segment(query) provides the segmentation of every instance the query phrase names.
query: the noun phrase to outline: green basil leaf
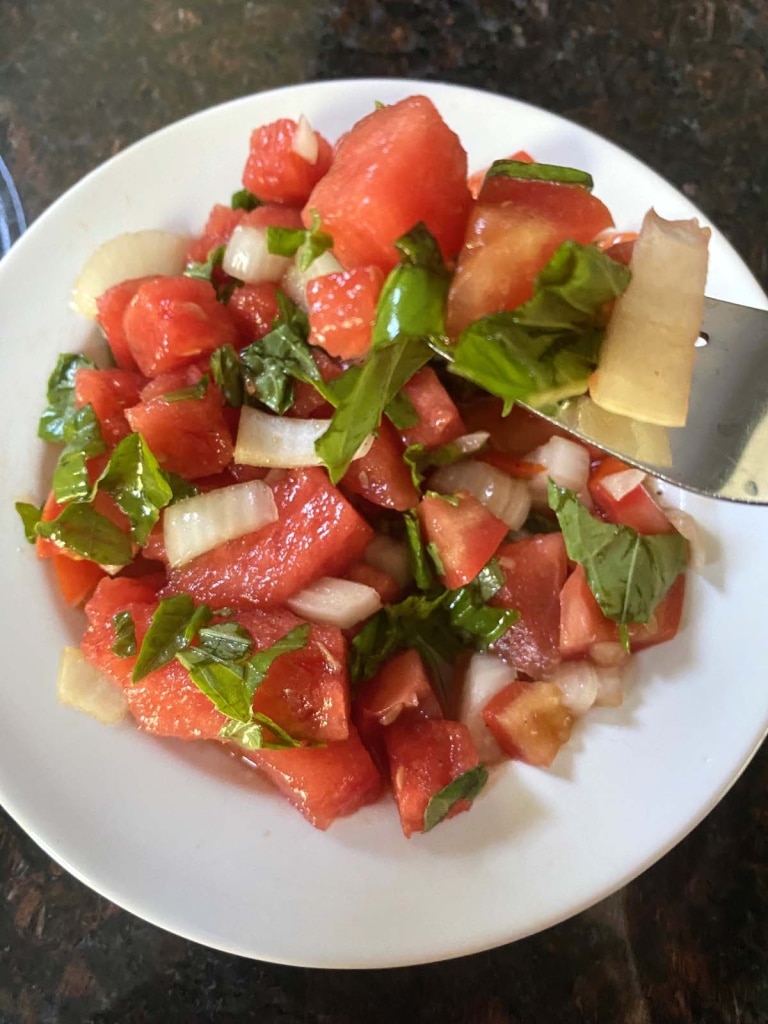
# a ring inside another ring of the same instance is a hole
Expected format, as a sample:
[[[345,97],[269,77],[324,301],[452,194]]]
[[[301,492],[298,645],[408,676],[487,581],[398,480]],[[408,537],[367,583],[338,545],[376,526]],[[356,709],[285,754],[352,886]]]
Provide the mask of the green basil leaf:
[[[595,518],[572,491],[558,486],[550,480],[548,489],[549,505],[557,515],[569,557],[583,566],[588,584],[604,614],[622,625],[648,622],[657,606],[676,579],[687,567],[689,554],[687,541],[678,533],[641,535],[627,526],[609,524]]]
[[[399,391],[390,401],[385,408],[385,414],[396,429],[400,431],[407,430],[417,425],[422,420],[405,391]]]
[[[198,628],[210,621],[212,613],[207,605],[196,606],[191,597],[185,593],[162,599],[152,617],[149,628],[143,640],[132,675],[132,682],[137,683],[150,672],[167,664],[181,651],[188,647],[194,638]]]
[[[99,513],[88,503],[75,502],[65,507],[55,519],[47,522],[40,521],[36,528],[37,535],[52,540],[57,544],[85,558],[103,565],[120,566],[128,564],[132,559],[132,540],[110,520]]]
[[[312,226],[308,229],[294,229],[282,227],[267,227],[267,249],[272,254],[287,257],[291,257],[299,252],[299,268],[302,272],[306,271],[315,259],[324,252],[333,247],[333,239],[329,234],[321,230],[321,223],[317,211],[312,211]]]
[[[233,210],[242,209],[250,211],[265,204],[259,197],[258,197],[247,189],[243,188],[233,193],[231,197],[231,207]]]
[[[469,457],[466,451],[454,442],[450,442],[437,447],[429,449],[419,443],[407,446],[403,454],[403,460],[410,469],[414,485],[419,489],[428,470],[442,466],[452,465]],[[478,448],[473,454],[482,449]]]
[[[483,765],[478,765],[462,774],[453,780],[430,799],[424,812],[424,832],[428,831],[444,820],[457,803],[464,801],[472,802],[480,793],[488,781],[488,771]]]
[[[64,426],[63,436],[66,443],[53,473],[52,486],[55,500],[62,505],[72,501],[83,501],[88,499],[92,490],[88,472],[87,460],[106,451],[108,447],[104,441],[99,423],[92,406],[88,404],[74,411]]]
[[[34,544],[38,536],[37,525],[40,523],[42,515],[42,508],[26,502],[16,502],[15,507],[17,512],[21,518],[26,538],[28,542]]]
[[[65,441],[64,428],[75,412],[75,398],[74,393],[76,372],[81,368],[95,368],[93,361],[80,354],[61,354],[48,380],[47,387],[47,396],[48,406],[41,416],[38,427],[38,436],[45,441],[60,443]]]
[[[137,640],[135,630],[135,624],[131,614],[127,609],[113,615],[113,626],[115,638],[111,648],[112,652],[120,657],[128,657],[137,653]]]
[[[486,177],[502,177],[576,185],[582,186],[590,192],[594,184],[592,176],[587,172],[581,170],[563,166],[532,162],[503,159],[494,161],[486,173]]]
[[[170,504],[199,494],[199,488],[192,482],[174,473],[167,471],[163,471],[166,480],[172,491],[173,496]]]
[[[249,633],[238,622],[225,622],[201,628],[198,635],[201,648],[211,657],[218,661],[242,661],[250,655],[253,649],[253,640]]]
[[[267,749],[289,749],[299,747],[303,744],[291,736],[269,717],[260,713],[254,713],[253,720],[246,723],[237,721],[228,721],[219,732],[219,737],[224,740],[228,740],[237,744],[246,750]],[[265,727],[277,737],[277,742],[265,741],[264,736]]]
[[[192,262],[188,263],[184,270],[184,276],[211,282],[213,277],[214,271],[222,266],[224,256],[226,249],[226,245],[221,245],[210,250],[207,259],[202,262]]]
[[[242,723],[249,723],[251,719],[251,700],[245,684],[243,667],[239,665],[215,661],[204,651],[194,646],[174,652],[176,658],[187,670],[193,683],[209,698],[216,708],[229,718]]]
[[[138,544],[144,545],[159,517],[161,509],[170,504],[174,497],[174,491],[159,464],[140,433],[132,433],[118,443],[111,456],[108,464],[97,484],[98,488],[112,495],[118,505],[130,521],[132,535]]]
[[[256,689],[265,678],[273,662],[280,656],[303,648],[307,645],[310,629],[310,624],[303,624],[293,628],[269,647],[254,654],[249,661],[250,672],[246,680],[248,688],[252,697]]]
[[[227,344],[214,351],[210,358],[210,366],[214,382],[221,392],[226,404],[233,408],[240,408],[244,402],[244,387],[240,359],[233,345]]]
[[[307,234],[306,230],[302,228],[295,229],[276,226],[269,226],[266,233],[267,247],[269,254],[292,258],[304,242]]]
[[[165,393],[162,398],[168,403],[172,403],[189,400],[198,400],[204,398],[207,392],[209,381],[208,375],[203,375],[196,384]]]
[[[408,557],[410,569],[417,587],[424,592],[429,592],[434,588],[436,581],[432,566],[427,554],[427,550],[422,540],[420,525],[417,514],[412,510],[408,510],[403,515],[403,521],[405,528]]]

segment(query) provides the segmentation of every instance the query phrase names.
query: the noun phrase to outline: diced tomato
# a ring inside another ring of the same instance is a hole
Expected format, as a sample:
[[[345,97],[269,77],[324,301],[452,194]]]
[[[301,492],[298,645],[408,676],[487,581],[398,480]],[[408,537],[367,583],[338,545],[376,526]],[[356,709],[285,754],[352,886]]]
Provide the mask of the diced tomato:
[[[174,388],[168,389],[169,378],[165,376],[163,391],[126,410],[126,417],[133,430],[141,433],[149,447],[162,467],[189,480],[193,480],[221,472],[232,460],[234,451],[231,434],[224,413],[221,396],[217,388],[209,382],[203,396],[168,400],[167,395],[173,393]]]
[[[263,200],[297,206],[306,203],[314,186],[326,173],[331,163],[332,148],[319,132],[314,132],[317,148],[317,157],[312,163],[294,151],[293,144],[297,129],[297,122],[291,119],[281,119],[255,129],[251,134],[249,155],[243,172],[243,185]]]
[[[407,837],[424,830],[424,816],[431,799],[452,781],[478,765],[479,757],[467,727],[459,723],[443,719],[427,718],[413,711],[402,713],[384,732],[392,785],[403,832]],[[447,814],[448,819],[470,808],[469,801],[463,800],[456,803]]]
[[[613,224],[610,213],[601,201],[581,186],[495,176],[486,179],[470,217],[465,242],[450,289],[447,312],[448,331],[454,336],[480,317],[503,310],[513,310],[532,296],[535,279],[563,241],[570,240],[587,244],[600,231]]]
[[[606,485],[606,479],[617,473],[621,473],[630,469],[626,464],[611,456],[607,456],[592,470],[588,483],[589,492],[597,508],[609,522],[628,526],[642,534],[673,533],[674,528],[662,509],[653,498],[643,483],[637,485],[621,498],[614,497]]]
[[[494,606],[517,609],[521,617],[493,644],[493,649],[518,670],[534,678],[539,678],[552,670],[560,660],[560,607],[559,594],[566,580],[568,569],[568,561],[564,542],[561,533],[539,535],[504,545],[499,549],[498,559],[505,576],[505,584],[490,601]]]
[[[405,709],[418,709],[421,714],[429,718],[443,718],[443,713],[419,655],[415,650],[406,650],[388,660],[372,678],[362,683],[356,688],[352,712],[354,721],[362,739],[378,764],[386,766],[386,750],[383,730],[392,724]]]
[[[322,575],[341,575],[349,564],[359,559],[373,535],[372,529],[329,481],[326,473],[317,467],[291,471],[272,487],[280,518],[261,530],[230,541],[200,556],[169,574],[169,590],[176,593],[189,592],[198,599],[219,606],[276,606]]]
[[[240,339],[237,327],[226,306],[217,301],[215,292],[208,281],[182,276],[156,278],[141,284],[125,311],[123,322],[125,336],[132,355],[142,372],[147,376],[154,376],[183,366],[227,343],[237,346]]]
[[[417,513],[428,544],[434,544],[444,571],[439,575],[446,588],[455,589],[472,581],[493,555],[508,532],[507,527],[473,496],[462,493],[447,500],[440,496],[430,495],[423,497],[417,508]]]
[[[544,419],[515,404],[507,417],[502,414],[503,404],[498,398],[482,398],[462,407],[461,412],[468,431],[486,431],[490,434],[489,447],[493,451],[521,458],[545,443],[554,435],[568,437],[565,432],[553,426]]]
[[[470,175],[467,183],[473,198],[477,198],[483,184],[488,169],[487,167]],[[520,150],[507,157],[508,160],[529,163],[534,162],[532,157],[525,151]]]
[[[279,313],[276,284],[272,282],[262,282],[257,284],[246,284],[235,289],[231,296],[227,307],[239,331],[242,345],[249,344],[262,338],[270,331]]]
[[[141,285],[153,279],[153,277],[144,277],[123,281],[107,289],[97,300],[97,320],[103,331],[118,367],[127,370],[137,370],[138,366],[132,354],[124,330],[123,320],[126,309]]]
[[[413,482],[410,470],[403,461],[403,447],[394,429],[388,421],[382,420],[378,434],[366,455],[353,461],[341,481],[342,489],[360,495],[374,504],[400,511],[404,511],[416,505],[420,496]]]
[[[310,344],[321,347],[331,355],[345,360],[362,358],[371,347],[371,334],[384,275],[378,267],[372,266],[327,274],[311,280],[306,287],[306,295],[309,309]]]
[[[247,752],[243,756],[261,769],[267,777],[288,800],[316,828],[326,830],[337,818],[353,814],[363,806],[376,800],[381,793],[382,781],[378,770],[356,732],[352,729],[347,739],[328,743],[324,746],[275,750],[261,749]]]
[[[390,574],[361,560],[350,565],[345,572],[345,578],[357,582],[375,589],[381,598],[382,603],[387,604],[395,603],[403,597],[403,590]]]
[[[125,416],[125,409],[137,403],[142,389],[146,384],[146,378],[134,371],[119,369],[102,369],[80,368],[75,375],[75,402],[77,407],[91,405],[98,420],[104,440],[111,448],[131,432],[131,428]]]
[[[454,132],[446,125],[431,101],[424,96],[414,96],[378,109],[359,121],[339,142],[329,171],[315,186],[304,209],[304,224],[310,225],[313,211],[319,214],[323,227],[334,237],[334,253],[346,269],[374,265],[387,273],[399,260],[393,243],[421,220],[434,235],[446,259],[453,260],[462,245],[471,199],[466,183],[467,169],[466,153]]]
[[[283,655],[273,662],[266,677],[254,694],[253,709],[270,717],[296,739],[324,742],[346,739],[349,734],[349,689],[346,662],[346,644],[340,629],[328,626],[312,625],[306,647]],[[270,611],[252,610],[238,614],[238,621],[252,635],[257,651],[269,647],[302,621],[286,609],[275,609]]]
[[[431,367],[423,367],[404,386],[402,390],[419,418],[419,422],[403,431],[401,435],[405,445],[421,444],[429,449],[451,442],[466,432],[465,426],[457,407]]]
[[[98,564],[86,559],[73,558],[63,553],[55,553],[52,558],[52,562],[59,589],[65,602],[71,606],[79,606],[89,597],[105,574],[104,570]]]
[[[504,752],[510,757],[541,768],[550,766],[560,748],[570,737],[574,717],[564,705],[562,691],[553,683],[540,681],[528,682],[517,680],[509,684],[490,700],[484,711],[485,722]]]
[[[146,382],[139,395],[139,401],[146,403],[158,397],[171,396],[187,389],[193,389],[197,387],[206,371],[196,364],[191,364],[162,374],[160,374]]]
[[[560,649],[563,658],[576,658],[588,656],[593,644],[609,641],[619,642],[619,627],[615,622],[604,616],[587,583],[583,567],[578,565],[568,578],[560,593],[561,616]],[[635,651],[671,640],[678,632],[681,620],[685,591],[685,574],[680,574],[655,610],[649,622],[645,624],[634,624],[629,626],[630,649]]]
[[[635,243],[638,236],[637,232],[627,231],[614,231],[608,230],[600,233],[594,240],[594,244],[613,260],[625,266],[629,266],[633,255]]]
[[[501,452],[491,450],[481,452],[477,455],[478,460],[503,471],[512,477],[520,479],[531,479],[535,477],[545,469],[543,465]]]

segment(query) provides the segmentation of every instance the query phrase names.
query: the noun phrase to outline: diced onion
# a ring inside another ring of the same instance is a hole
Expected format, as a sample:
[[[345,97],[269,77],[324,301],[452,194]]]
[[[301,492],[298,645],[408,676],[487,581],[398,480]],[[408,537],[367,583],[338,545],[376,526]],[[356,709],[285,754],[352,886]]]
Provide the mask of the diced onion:
[[[630,261],[631,280],[624,295],[617,300],[602,344],[598,368],[590,382],[590,393],[593,400],[605,410],[663,426],[683,426],[686,420],[695,355],[695,343],[701,327],[708,258],[709,229],[701,227],[695,219],[667,221],[651,210],[646,215]]]
[[[73,288],[70,305],[79,313],[94,320],[97,313],[97,299],[110,287],[127,280],[153,275],[178,275],[183,271],[189,238],[178,234],[159,230],[143,230],[117,236],[104,243],[91,255],[82,268]]]
[[[199,555],[233,539],[255,531],[277,520],[278,513],[273,494],[269,486],[263,480],[254,480],[217,489],[182,500],[166,508],[163,515],[163,529],[165,549],[170,565],[174,568],[184,564]]]
[[[527,519],[530,509],[530,493],[526,482],[513,478],[499,469],[475,460],[470,459],[439,468],[430,476],[430,488],[445,493],[469,492],[512,530],[519,529]]]
[[[315,449],[315,442],[327,431],[330,420],[324,419],[303,419],[272,415],[250,407],[244,407],[241,412],[234,456],[234,461],[239,464],[263,467],[292,468],[311,466],[323,464]],[[367,453],[373,442],[373,435],[369,435],[355,453],[354,459],[360,458]]]
[[[234,230],[226,247],[222,262],[222,267],[226,273],[247,283],[276,282],[280,281],[290,263],[290,258],[270,253],[268,248],[266,227],[238,225]]]
[[[631,656],[619,641],[600,641],[592,644],[589,648],[589,656],[590,660],[600,667],[607,668],[618,668],[624,666]]]
[[[302,114],[297,123],[297,127],[291,142],[291,150],[307,162],[313,165],[317,162],[319,150],[318,139],[307,118]]]
[[[588,450],[580,443],[555,435],[547,442],[525,456],[525,460],[545,467],[543,471],[534,476],[529,482],[533,503],[546,506],[547,502],[547,484],[549,477],[558,485],[574,491],[578,494],[585,491],[590,471],[590,458]]]
[[[310,622],[335,626],[346,629],[371,616],[381,608],[381,598],[374,588],[350,580],[322,577],[286,601],[287,607],[295,613]]]
[[[313,260],[307,269],[302,270],[300,266],[300,257],[299,253],[291,260],[283,276],[281,283],[282,290],[298,305],[306,312],[308,308],[306,290],[307,284],[316,278],[343,271],[343,268],[331,251],[326,250]]]
[[[473,454],[483,448],[490,436],[489,432],[485,431],[476,431],[468,434],[462,435],[451,442],[456,448],[464,454]]]
[[[381,534],[374,537],[365,550],[364,559],[367,564],[391,576],[400,588],[406,588],[412,579],[412,575],[407,547],[404,543],[386,535]]]
[[[562,661],[553,671],[549,677],[549,681],[555,683],[562,693],[564,705],[575,715],[579,716],[585,714],[593,705],[597,698],[599,690],[599,669],[585,660]]]
[[[602,485],[611,497],[619,501],[644,482],[646,475],[642,470],[632,468],[607,475],[601,478]]]
[[[483,709],[491,699],[505,686],[516,679],[516,671],[500,658],[489,654],[476,653],[470,659],[461,685],[457,717],[469,730],[481,760],[490,763],[501,760],[505,756],[483,719]]]
[[[128,708],[126,698],[118,685],[97,668],[87,661],[79,648],[65,647],[62,652],[57,679],[56,692],[58,700],[61,704],[75,708],[105,724],[115,724],[126,716]]]
[[[623,703],[624,695],[624,672],[622,667],[598,669],[598,691],[594,706],[603,707],[618,707]]]
[[[673,527],[688,541],[690,557],[689,563],[694,572],[701,573],[710,559],[706,541],[706,535],[697,522],[689,513],[677,508],[664,507],[663,511]]]

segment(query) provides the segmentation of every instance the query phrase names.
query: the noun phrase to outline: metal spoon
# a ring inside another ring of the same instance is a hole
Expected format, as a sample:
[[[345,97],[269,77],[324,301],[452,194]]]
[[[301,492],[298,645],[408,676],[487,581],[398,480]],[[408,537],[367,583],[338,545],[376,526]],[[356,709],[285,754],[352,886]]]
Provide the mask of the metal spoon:
[[[580,399],[563,405],[555,416],[530,410],[579,438],[667,482],[705,496],[743,503],[768,505],[768,312],[706,297],[704,320],[699,339],[686,426],[677,428],[652,427],[649,435],[647,426],[600,411]],[[617,421],[626,428],[620,441],[615,440]],[[604,434],[605,424],[610,421],[610,434]]]

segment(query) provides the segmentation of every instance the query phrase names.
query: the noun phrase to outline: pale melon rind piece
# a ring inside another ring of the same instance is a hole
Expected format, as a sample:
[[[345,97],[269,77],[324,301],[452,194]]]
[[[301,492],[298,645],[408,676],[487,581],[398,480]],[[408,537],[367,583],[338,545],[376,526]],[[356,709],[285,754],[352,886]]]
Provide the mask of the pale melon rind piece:
[[[56,694],[60,703],[77,709],[105,724],[116,724],[126,716],[128,708],[124,694],[117,685],[98,669],[87,661],[79,648],[65,647],[62,652],[57,679]]]
[[[185,268],[186,254],[190,241],[189,237],[166,231],[150,229],[119,235],[104,243],[91,255],[82,268],[73,288],[71,296],[71,307],[90,319],[95,319],[97,314],[97,299],[109,288],[124,281],[152,275],[180,275]]]
[[[609,412],[668,427],[683,426],[686,421],[695,354],[695,343],[701,328],[708,259],[709,229],[701,227],[696,219],[666,221],[651,210],[645,216],[630,265],[632,279],[624,295],[617,301],[603,341],[598,368],[590,381],[590,395],[596,404]]]
[[[624,456],[661,467],[672,466],[671,446],[667,428],[657,424],[644,422],[608,412],[601,408],[588,396],[584,395],[574,401],[562,411],[559,418],[563,424],[577,431],[590,440]]]

